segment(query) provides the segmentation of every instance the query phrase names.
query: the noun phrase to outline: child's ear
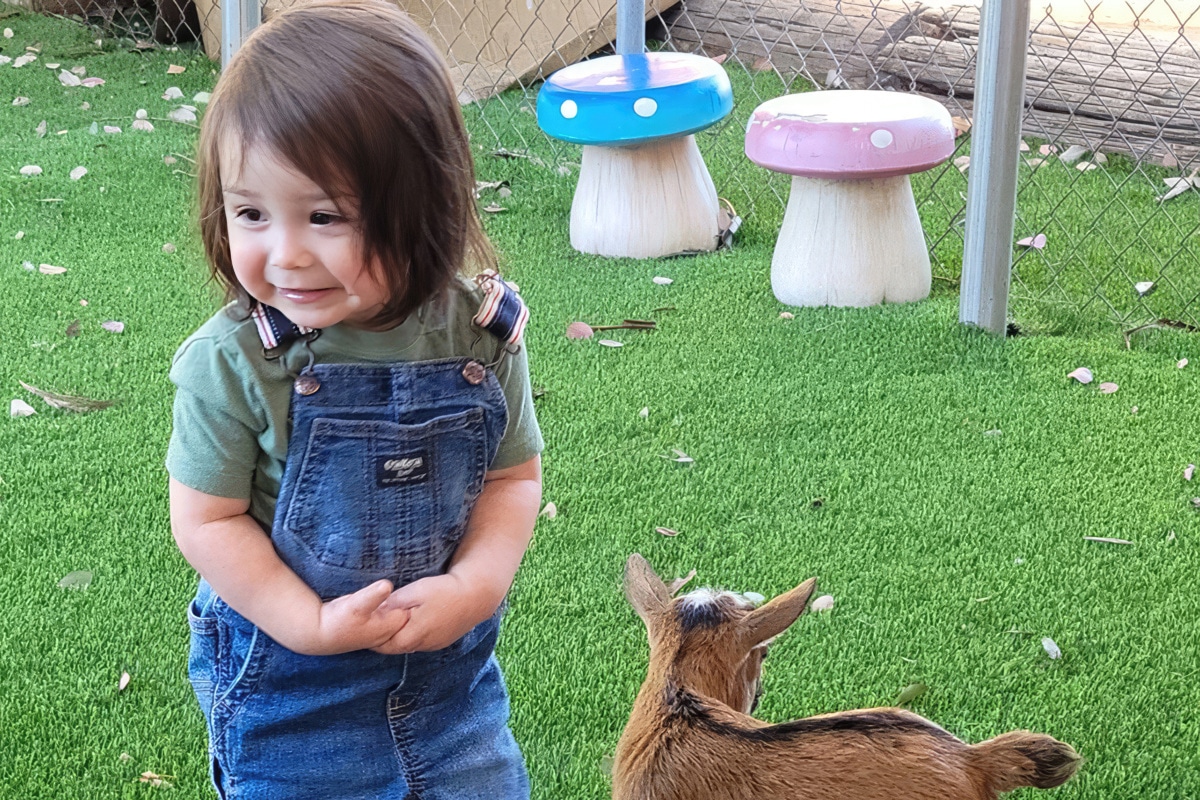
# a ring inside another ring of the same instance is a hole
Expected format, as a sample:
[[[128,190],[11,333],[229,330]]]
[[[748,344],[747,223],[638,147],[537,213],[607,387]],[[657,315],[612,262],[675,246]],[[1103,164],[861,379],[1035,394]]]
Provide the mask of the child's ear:
[[[624,575],[624,589],[626,597],[640,617],[649,629],[651,619],[665,608],[670,599],[670,595],[664,583],[640,554],[634,553],[628,558]]]
[[[787,629],[804,611],[808,601],[816,586],[816,578],[811,578],[799,586],[773,599],[746,616],[740,624],[739,637],[743,646],[749,649],[765,642]]]

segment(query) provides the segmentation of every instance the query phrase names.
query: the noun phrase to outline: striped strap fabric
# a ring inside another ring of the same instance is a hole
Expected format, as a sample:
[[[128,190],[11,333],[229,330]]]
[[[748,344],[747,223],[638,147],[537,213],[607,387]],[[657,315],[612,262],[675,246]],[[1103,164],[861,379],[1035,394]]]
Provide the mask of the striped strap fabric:
[[[506,344],[517,345],[521,343],[525,327],[529,319],[529,310],[517,293],[513,286],[507,283],[494,270],[488,270],[475,277],[476,282],[484,289],[486,296],[473,320],[476,325],[488,331]]]
[[[274,308],[261,303],[257,303],[251,313],[251,317],[254,321],[265,351],[270,352],[288,344],[293,340],[307,336],[317,330],[294,324],[281,312]]]

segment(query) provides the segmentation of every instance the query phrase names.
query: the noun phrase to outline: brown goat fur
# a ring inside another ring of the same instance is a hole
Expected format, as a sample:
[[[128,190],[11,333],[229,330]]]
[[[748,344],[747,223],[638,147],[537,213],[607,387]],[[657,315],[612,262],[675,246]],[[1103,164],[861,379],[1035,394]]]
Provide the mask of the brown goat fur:
[[[761,692],[761,665],[770,641],[801,616],[816,584],[814,578],[758,607],[735,593],[699,590],[676,599],[642,556],[634,553],[626,563],[625,594],[646,625],[650,642],[650,667],[617,748],[613,768],[613,800],[995,800],[999,794],[1022,786],[1051,788],[1067,781],[1078,768],[1079,757],[1070,746],[1043,734],[1015,731],[971,746],[931,722],[900,708],[875,708],[820,715],[772,726],[750,716]]]

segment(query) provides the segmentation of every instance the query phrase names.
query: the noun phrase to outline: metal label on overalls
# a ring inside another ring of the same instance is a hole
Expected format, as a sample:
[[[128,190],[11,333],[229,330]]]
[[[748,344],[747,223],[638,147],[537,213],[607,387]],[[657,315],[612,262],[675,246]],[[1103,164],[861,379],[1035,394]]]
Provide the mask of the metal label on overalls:
[[[422,452],[376,457],[376,473],[377,487],[390,487],[422,482],[429,478],[428,460],[427,453]]]

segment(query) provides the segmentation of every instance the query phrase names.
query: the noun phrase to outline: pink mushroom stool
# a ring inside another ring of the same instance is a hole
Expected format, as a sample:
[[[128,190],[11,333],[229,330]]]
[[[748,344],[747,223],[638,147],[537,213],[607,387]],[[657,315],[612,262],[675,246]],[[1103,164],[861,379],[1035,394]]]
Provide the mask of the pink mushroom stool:
[[[950,115],[942,105],[924,97],[896,92],[838,90],[788,95],[765,102],[754,111],[747,128],[744,152],[761,167],[793,176],[790,196],[772,261],[771,278],[774,295],[783,303],[796,306],[868,306],[886,302],[910,302],[928,297],[931,283],[930,262],[908,175],[932,168],[947,159],[954,151],[954,134]]]

